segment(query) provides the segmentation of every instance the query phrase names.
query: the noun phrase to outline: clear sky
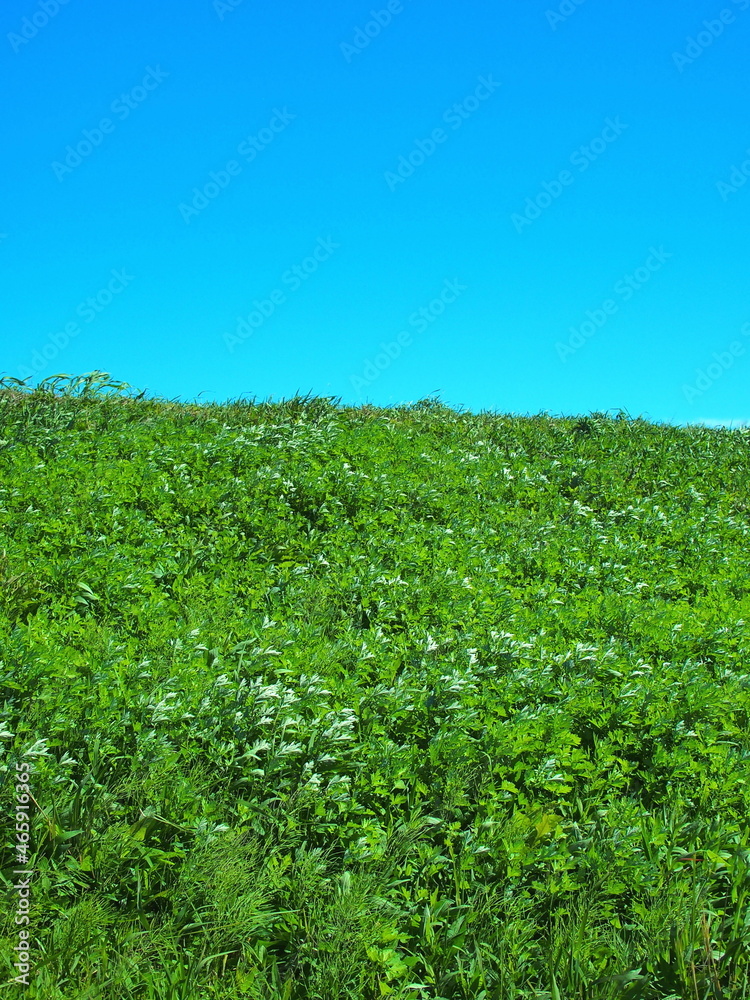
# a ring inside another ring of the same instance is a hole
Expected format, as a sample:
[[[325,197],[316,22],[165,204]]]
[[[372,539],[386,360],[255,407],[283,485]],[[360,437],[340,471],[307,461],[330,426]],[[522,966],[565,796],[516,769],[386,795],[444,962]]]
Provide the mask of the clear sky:
[[[446,404],[476,412],[575,414],[622,409],[658,422],[747,421],[750,417],[750,223],[749,0],[699,0],[683,7],[636,0],[472,0],[464,4],[428,0],[297,5],[246,0],[131,0],[126,4],[73,0],[7,0],[0,14],[0,79],[5,150],[0,208],[0,374],[37,381],[54,374],[104,370],[146,392],[180,400],[284,399],[297,393],[341,397],[346,404],[393,405],[437,394]]]

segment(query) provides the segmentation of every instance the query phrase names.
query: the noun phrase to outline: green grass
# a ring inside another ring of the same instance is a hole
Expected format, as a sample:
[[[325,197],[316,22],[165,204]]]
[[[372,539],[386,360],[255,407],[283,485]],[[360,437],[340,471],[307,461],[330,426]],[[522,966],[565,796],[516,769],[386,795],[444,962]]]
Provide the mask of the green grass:
[[[97,374],[48,381],[33,391],[9,378],[0,383],[0,801],[5,822],[0,956],[7,981],[14,975],[14,765],[31,762],[31,985],[0,987],[0,995],[43,1000],[380,1000],[668,1000],[750,999],[750,574],[750,433],[653,425],[623,413],[571,419],[460,414],[431,399],[397,409],[351,408],[320,398],[198,406],[145,398]]]

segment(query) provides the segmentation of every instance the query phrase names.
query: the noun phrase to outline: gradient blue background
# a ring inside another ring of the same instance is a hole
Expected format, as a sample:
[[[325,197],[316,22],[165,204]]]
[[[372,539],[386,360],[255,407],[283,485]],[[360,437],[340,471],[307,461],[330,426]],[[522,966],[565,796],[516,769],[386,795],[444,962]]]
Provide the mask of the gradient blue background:
[[[750,336],[748,299],[750,184],[723,198],[716,185],[750,156],[750,116],[747,109],[750,0],[700,1],[686,9],[638,0],[586,0],[553,26],[548,15],[559,3],[476,0],[465,5],[409,0],[364,50],[347,59],[342,49],[385,3],[292,5],[248,0],[222,11],[210,0],[142,0],[110,5],[70,0],[24,45],[11,37],[42,8],[29,0],[10,0],[0,13],[0,77],[4,146],[0,236],[2,290],[0,374],[22,377],[105,370],[150,394],[206,401],[246,396],[278,399],[302,392],[382,405],[414,401],[436,392],[450,405],[475,411],[569,414],[621,408],[659,422],[738,421],[750,419]],[[510,218],[566,167],[576,180],[520,234]],[[178,208],[233,158],[243,171],[188,224]],[[384,175],[441,125],[449,137],[408,179],[391,191]],[[59,180],[51,166],[106,116],[116,126],[80,165]],[[249,338],[230,352],[224,337],[277,287],[287,299]],[[490,75],[502,85],[456,131],[444,125],[442,114]],[[607,298],[618,300],[618,312],[563,361],[558,346]],[[646,262],[653,245],[673,255],[627,303],[612,293],[617,282]],[[249,165],[237,154],[238,144],[267,125],[277,107],[296,116]],[[678,68],[673,57],[725,8],[735,19],[691,64]],[[449,279],[467,288],[424,333],[409,326],[409,316],[435,298]],[[169,75],[124,121],[112,113],[112,103],[139,83],[151,66]],[[134,278],[92,322],[82,322],[77,306],[106,286],[113,268]],[[618,116],[628,127],[583,174],[569,160]],[[340,245],[295,292],[280,277],[308,256],[322,237]],[[402,330],[412,330],[412,343],[381,369],[366,368]],[[713,359],[739,340],[744,351],[725,370]],[[683,390],[713,363],[712,375],[690,401]],[[75,320],[81,330],[65,347],[61,330]]]

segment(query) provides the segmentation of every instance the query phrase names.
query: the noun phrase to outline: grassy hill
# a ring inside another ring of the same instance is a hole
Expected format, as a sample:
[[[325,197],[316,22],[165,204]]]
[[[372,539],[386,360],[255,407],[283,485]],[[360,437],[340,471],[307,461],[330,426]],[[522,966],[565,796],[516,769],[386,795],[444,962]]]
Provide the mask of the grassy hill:
[[[5,822],[3,873],[7,889],[0,934],[4,979],[13,979],[17,951],[16,766],[29,763],[29,985],[11,985],[4,995],[53,1000],[88,998],[398,1000],[750,998],[750,573],[750,433],[660,426],[620,415],[567,419],[460,414],[430,400],[397,409],[345,408],[329,398],[198,406],[141,398],[96,376],[49,382],[33,393],[7,379],[0,386],[0,802]]]

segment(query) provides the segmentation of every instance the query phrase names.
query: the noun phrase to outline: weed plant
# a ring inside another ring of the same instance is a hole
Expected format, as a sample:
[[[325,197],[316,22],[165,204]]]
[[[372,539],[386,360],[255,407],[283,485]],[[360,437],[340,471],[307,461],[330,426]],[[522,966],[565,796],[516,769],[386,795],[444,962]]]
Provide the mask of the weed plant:
[[[32,764],[30,984],[3,986],[2,996],[41,1000],[746,1000],[750,997],[750,573],[750,435],[745,431],[655,425],[622,413],[569,419],[457,413],[433,399],[391,409],[345,407],[331,397],[199,405],[144,398],[102,373],[50,379],[33,389],[11,378],[0,382],[0,803],[5,821],[0,959],[8,982],[15,976],[15,764]]]

